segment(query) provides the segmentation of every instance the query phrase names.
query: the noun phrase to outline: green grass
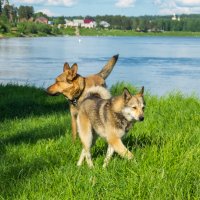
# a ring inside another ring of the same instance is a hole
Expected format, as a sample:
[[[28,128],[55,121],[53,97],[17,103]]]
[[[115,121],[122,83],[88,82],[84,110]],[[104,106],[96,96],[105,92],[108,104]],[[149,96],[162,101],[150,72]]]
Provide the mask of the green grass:
[[[81,167],[75,166],[80,154],[81,148],[80,141],[72,142],[71,137],[70,116],[67,102],[62,96],[56,97],[50,97],[41,89],[29,86],[8,85],[4,86],[0,85],[0,199],[10,199],[14,200],[29,199],[99,199],[150,199],[154,200],[173,199],[179,200],[188,199],[200,199],[200,99],[194,96],[185,96],[179,93],[174,93],[161,97],[153,96],[149,94],[145,95],[146,102],[145,121],[137,124],[129,133],[124,142],[135,155],[135,159],[128,161],[116,155],[112,158],[107,169],[102,168],[107,146],[103,140],[99,139],[92,150],[92,154],[95,167],[90,170],[86,164]],[[112,93],[119,94],[124,86],[124,84],[120,83],[111,88]],[[129,85],[126,86],[133,91],[135,90]]]
[[[138,32],[131,30],[122,30],[112,29],[108,30],[104,29],[92,29],[80,28],[80,35],[87,36],[169,36],[186,37],[200,37],[200,32],[190,32],[178,31],[174,31],[156,32]]]
[[[200,32],[193,32],[179,31],[175,31],[155,32],[137,32],[132,30],[128,30],[108,29],[93,29],[83,28],[79,28],[81,37],[82,36],[166,36],[171,37],[169,36],[176,37],[200,37]],[[31,33],[22,35],[19,32],[13,33],[12,32],[4,34],[0,34],[0,38],[7,37],[35,37],[50,36],[63,35],[74,36],[75,34],[75,28],[69,28],[69,27],[64,29],[60,29],[60,32],[56,34],[57,33],[47,34],[44,33],[30,34]]]

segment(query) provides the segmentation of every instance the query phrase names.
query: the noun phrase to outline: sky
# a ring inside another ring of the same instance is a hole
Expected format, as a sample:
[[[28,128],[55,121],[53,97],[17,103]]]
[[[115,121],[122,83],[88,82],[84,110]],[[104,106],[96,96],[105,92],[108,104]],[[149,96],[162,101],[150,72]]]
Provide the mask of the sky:
[[[155,15],[169,15],[178,14],[176,15],[185,14],[200,14],[200,0],[9,0],[10,4],[13,4],[18,7],[22,5],[34,6],[34,11],[37,12],[41,11],[49,16],[85,16],[90,15],[88,16],[105,15],[119,15],[132,16]]]

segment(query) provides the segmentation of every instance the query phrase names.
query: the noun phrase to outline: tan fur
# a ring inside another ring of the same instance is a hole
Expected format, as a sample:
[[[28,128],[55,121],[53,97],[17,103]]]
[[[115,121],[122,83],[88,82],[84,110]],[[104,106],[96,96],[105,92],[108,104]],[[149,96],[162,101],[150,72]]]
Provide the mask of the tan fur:
[[[62,94],[69,100],[70,104],[71,121],[73,138],[75,141],[77,133],[77,128],[76,121],[79,103],[83,100],[88,89],[92,87],[93,86],[106,86],[105,80],[109,75],[118,59],[118,55],[115,55],[110,59],[100,72],[94,75],[91,75],[87,77],[82,77],[81,75],[77,74],[78,68],[78,66],[75,62],[70,69],[69,63],[65,63],[63,69],[63,73],[59,75],[56,79],[55,83],[48,87],[47,89],[47,93],[54,96],[57,95]]]
[[[104,167],[106,167],[114,151],[123,157],[130,159],[133,157],[132,153],[125,147],[121,140],[121,139],[136,121],[144,121],[144,109],[145,105],[143,97],[144,87],[137,95],[131,95],[129,91],[125,88],[121,96],[113,97],[108,99],[104,94],[106,93],[106,89],[102,87],[95,87],[90,90],[88,96],[84,99],[80,105],[77,120],[79,134],[83,147],[80,158],[77,164],[79,167],[83,162],[85,158],[89,167],[93,167],[90,151],[92,145],[93,137],[95,133],[105,139],[108,143],[108,148],[106,157],[104,161]]]

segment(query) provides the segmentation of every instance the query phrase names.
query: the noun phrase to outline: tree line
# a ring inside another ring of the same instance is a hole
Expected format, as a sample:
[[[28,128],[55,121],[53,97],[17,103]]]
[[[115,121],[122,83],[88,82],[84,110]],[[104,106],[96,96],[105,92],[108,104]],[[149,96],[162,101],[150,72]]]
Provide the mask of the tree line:
[[[152,31],[150,32],[173,31],[183,31],[200,32],[200,14],[184,15],[179,15],[176,19],[172,19],[172,16],[150,16],[130,17],[118,15],[90,16],[82,17],[84,16],[65,17],[67,16],[54,17],[50,17],[45,14],[41,12],[37,13],[33,10],[35,9],[31,6],[19,6],[19,8],[15,7],[14,5],[10,5],[8,0],[0,0],[0,33],[6,33],[15,28],[21,33],[31,33],[36,34],[39,32],[43,32],[47,34],[59,34],[60,32],[56,25],[61,24],[65,24],[65,19],[81,19],[88,18],[94,20],[97,24],[97,28],[103,28],[99,25],[101,21],[107,21],[110,25],[109,29],[132,30],[136,31],[145,32]],[[53,22],[54,26],[51,26],[47,24],[38,24],[33,21],[38,17],[42,16]]]
[[[110,28],[116,29],[127,30],[133,30],[146,32],[149,31],[186,31],[199,32],[200,30],[200,14],[194,14],[190,15],[178,15],[176,19],[172,20],[172,16],[149,16],[131,17],[121,16],[119,15],[115,16],[109,15],[92,17],[98,22],[103,20],[108,22],[109,24],[110,22]]]
[[[164,31],[183,31],[200,32],[200,14],[191,14],[189,15],[183,14],[175,17],[177,18],[174,20],[171,18],[174,17],[169,15],[167,16],[148,16],[130,17],[118,15],[91,16],[81,17],[83,16],[65,17],[70,20],[75,19],[82,19],[86,18],[91,19],[97,22],[97,27],[101,27],[99,25],[100,21],[105,21],[109,23],[110,25],[110,29],[128,30],[143,31],[141,32],[153,31],[157,32]]]
[[[47,24],[37,23],[34,22],[36,18],[41,17],[49,18],[47,15],[41,12],[35,13],[34,10],[33,6],[19,6],[19,8],[15,7],[14,5],[10,5],[8,0],[0,0],[0,33],[4,34],[6,33],[15,32],[16,37],[17,36],[29,34],[33,34],[44,35],[53,34],[57,35],[58,34],[62,34],[61,30],[56,27],[58,26],[51,26]]]

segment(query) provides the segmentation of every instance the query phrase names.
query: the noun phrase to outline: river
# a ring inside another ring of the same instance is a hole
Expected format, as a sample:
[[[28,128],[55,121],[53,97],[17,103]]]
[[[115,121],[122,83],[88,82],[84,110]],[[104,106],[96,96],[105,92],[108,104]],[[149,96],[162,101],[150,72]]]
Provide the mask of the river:
[[[145,86],[146,89],[155,95],[161,96],[173,91],[180,91],[185,94],[189,95],[194,93],[200,96],[200,38],[190,37],[79,37],[49,37],[27,38],[18,38],[0,39],[0,83],[4,84],[8,83],[27,84],[45,88],[54,82],[55,77],[62,72],[63,63],[67,62],[71,65],[76,62],[79,68],[78,73],[84,76],[99,72],[106,62],[115,54],[119,54],[119,59],[111,74],[107,80],[108,87],[120,81],[128,82],[137,87]]]

